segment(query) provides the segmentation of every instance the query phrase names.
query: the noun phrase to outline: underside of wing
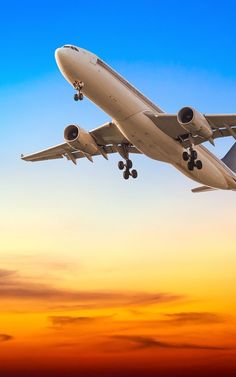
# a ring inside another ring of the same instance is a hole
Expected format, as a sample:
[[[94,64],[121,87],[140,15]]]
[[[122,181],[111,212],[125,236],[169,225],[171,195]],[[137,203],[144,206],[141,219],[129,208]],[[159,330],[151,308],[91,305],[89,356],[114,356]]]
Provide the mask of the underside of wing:
[[[109,145],[129,144],[129,142],[119,130],[116,125],[112,122],[109,122],[89,132],[95,139],[97,143],[98,144],[102,146]]]
[[[145,114],[160,130],[172,138],[178,141],[186,148],[190,147],[191,142],[189,138],[190,134],[181,125],[178,120],[177,114],[154,113],[146,110]],[[233,136],[236,140],[236,114],[216,115],[210,115],[206,114],[204,116],[209,125],[212,130],[212,139],[220,138],[224,137]],[[209,140],[197,135],[192,137],[193,145],[197,145],[205,142]]]
[[[87,133],[92,136],[93,140],[97,146],[96,150],[92,153],[86,153],[86,150],[81,150],[72,144],[67,142],[26,156],[22,155],[21,158],[26,161],[31,161],[33,162],[46,160],[59,159],[64,157],[76,164],[76,160],[82,158],[87,157],[91,162],[93,156],[101,155],[106,158],[108,154],[119,152],[125,159],[125,154],[130,153],[141,153],[133,146],[132,146],[119,130],[114,123],[109,122],[98,128]]]
[[[37,152],[29,155],[21,155],[21,159],[27,161],[40,161],[54,159],[58,159],[62,158],[70,151],[67,144],[65,143]]]
[[[73,150],[65,143],[63,144],[46,149],[29,155],[21,155],[21,159],[25,161],[37,162],[38,161],[48,160],[59,159],[64,157],[71,161],[75,163],[77,159],[80,159],[86,157],[90,160],[90,156],[83,152]],[[111,145],[103,147],[105,153],[108,154],[118,153],[122,154],[122,146],[117,146],[115,147]],[[136,148],[131,145],[127,147],[129,153],[133,153],[140,154],[140,153]],[[102,154],[98,152],[93,154],[93,156],[97,156]]]

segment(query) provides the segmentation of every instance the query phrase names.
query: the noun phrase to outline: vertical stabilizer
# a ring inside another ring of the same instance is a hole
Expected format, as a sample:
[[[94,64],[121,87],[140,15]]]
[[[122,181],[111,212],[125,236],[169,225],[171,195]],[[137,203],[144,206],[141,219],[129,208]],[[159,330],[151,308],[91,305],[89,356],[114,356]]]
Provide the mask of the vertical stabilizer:
[[[224,164],[228,166],[235,174],[236,172],[236,143],[235,143],[222,160]]]

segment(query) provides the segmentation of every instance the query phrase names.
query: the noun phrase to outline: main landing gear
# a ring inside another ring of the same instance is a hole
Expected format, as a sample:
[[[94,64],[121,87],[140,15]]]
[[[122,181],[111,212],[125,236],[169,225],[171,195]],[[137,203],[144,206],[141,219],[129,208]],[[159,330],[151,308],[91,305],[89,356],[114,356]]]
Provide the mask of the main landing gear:
[[[118,166],[119,170],[124,170],[123,173],[123,178],[126,180],[128,180],[130,176],[135,179],[138,175],[137,170],[133,169],[132,170],[133,165],[132,161],[129,158],[129,145],[123,144],[121,146],[121,150],[118,150],[118,151],[123,158],[124,158],[125,162],[124,161],[120,161],[118,162]]]
[[[130,159],[126,159],[126,163],[122,162],[124,161],[119,161],[118,163],[118,167],[120,170],[124,170],[123,174],[123,178],[126,180],[128,180],[131,175],[134,179],[137,178],[138,175],[137,170],[133,169],[133,170],[130,171],[130,169],[132,169],[133,165],[132,161]]]
[[[84,85],[85,84],[81,81],[75,81],[73,85],[75,89],[77,92],[74,96],[74,100],[77,101],[82,101],[84,97],[83,93],[82,92]]]
[[[188,169],[189,171],[193,171],[195,167],[199,170],[201,170],[203,166],[202,161],[197,159],[198,157],[197,151],[190,147],[190,152],[184,151],[182,156],[184,161],[188,162],[187,163]]]

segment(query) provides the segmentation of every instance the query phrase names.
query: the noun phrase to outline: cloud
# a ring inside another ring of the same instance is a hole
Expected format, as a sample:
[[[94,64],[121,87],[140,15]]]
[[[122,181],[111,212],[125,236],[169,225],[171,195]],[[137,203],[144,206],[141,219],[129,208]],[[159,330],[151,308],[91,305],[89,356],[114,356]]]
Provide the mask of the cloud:
[[[61,327],[69,325],[80,325],[91,324],[106,320],[111,318],[115,316],[112,315],[110,316],[81,316],[77,317],[71,316],[50,316],[49,319],[53,326],[59,326]]]
[[[17,271],[1,270],[0,279],[0,300],[4,299],[19,300],[33,300],[35,301],[60,304],[71,303],[78,305],[82,308],[123,307],[136,307],[177,301],[183,298],[183,296],[167,293],[158,292],[154,293],[144,292],[105,291],[100,291],[92,290],[88,291],[80,290],[61,289],[48,284],[44,284],[32,281],[30,279],[22,278]]]
[[[7,279],[12,276],[15,275],[16,275],[16,271],[1,269],[0,270],[0,285],[2,282],[1,280],[7,278]]]
[[[230,350],[226,347],[207,345],[200,344],[182,343],[168,342],[149,337],[143,336],[138,336],[114,335],[110,337],[113,341],[121,342],[123,346],[124,350],[131,349],[129,350],[135,349],[139,350],[140,349],[147,349],[151,348],[162,349],[185,349],[214,350],[218,351],[223,350]]]
[[[0,334],[0,342],[6,342],[11,340],[14,338],[10,335],[6,334]]]
[[[225,322],[226,318],[216,313],[208,312],[181,312],[179,313],[165,314],[166,319],[167,317],[167,321],[170,325],[170,323],[177,325],[198,324],[209,324],[220,323]]]

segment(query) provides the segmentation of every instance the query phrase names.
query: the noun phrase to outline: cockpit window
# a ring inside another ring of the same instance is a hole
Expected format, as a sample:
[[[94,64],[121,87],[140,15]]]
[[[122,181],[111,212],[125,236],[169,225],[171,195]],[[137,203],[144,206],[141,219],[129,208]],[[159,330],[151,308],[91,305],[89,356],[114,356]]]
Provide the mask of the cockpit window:
[[[62,47],[67,48],[69,48],[75,50],[75,51],[79,52],[79,49],[74,46],[70,45],[65,45]]]

